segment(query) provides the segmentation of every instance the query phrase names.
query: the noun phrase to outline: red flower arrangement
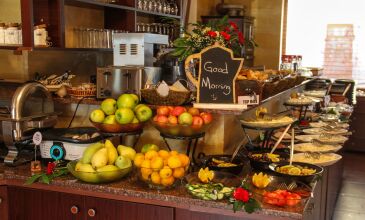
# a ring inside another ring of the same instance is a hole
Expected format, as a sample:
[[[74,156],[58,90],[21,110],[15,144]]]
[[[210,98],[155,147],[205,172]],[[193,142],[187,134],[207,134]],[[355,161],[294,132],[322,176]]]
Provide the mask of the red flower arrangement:
[[[260,210],[261,208],[260,204],[253,198],[252,198],[247,186],[244,186],[244,185],[235,189],[230,199],[230,203],[233,204],[233,211],[235,212],[240,210],[243,208],[248,213],[252,213],[256,211],[256,210]]]
[[[174,41],[174,45],[175,49],[172,54],[177,57],[179,57],[179,60],[183,60],[190,55],[194,53],[198,53],[205,48],[209,46],[213,45],[217,42],[221,45],[228,48],[232,49],[236,57],[242,57],[242,48],[245,42],[243,34],[239,30],[237,24],[233,22],[228,22],[228,17],[225,17],[220,20],[216,22],[207,24],[203,24],[199,23],[193,24],[194,28],[191,33],[185,33],[185,36],[177,39]]]

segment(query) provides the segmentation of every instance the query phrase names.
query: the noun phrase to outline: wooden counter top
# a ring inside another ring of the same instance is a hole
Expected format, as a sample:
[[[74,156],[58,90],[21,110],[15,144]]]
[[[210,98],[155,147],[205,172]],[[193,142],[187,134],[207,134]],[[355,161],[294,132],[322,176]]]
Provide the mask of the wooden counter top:
[[[248,214],[242,211],[234,213],[231,205],[227,205],[227,201],[216,202],[214,201],[205,201],[196,199],[189,195],[183,186],[179,186],[174,189],[157,191],[149,188],[139,181],[136,176],[127,177],[120,181],[108,184],[89,184],[78,181],[71,175],[55,179],[50,185],[38,183],[30,185],[24,185],[25,180],[30,176],[29,165],[17,167],[8,167],[2,164],[0,166],[0,185],[4,185],[12,187],[21,187],[31,189],[44,190],[86,196],[137,203],[141,203],[166,207],[170,207],[181,210],[187,210],[191,212],[198,212],[214,214],[249,219],[302,219],[304,211],[303,207],[299,206],[295,208],[283,208],[263,205],[263,209],[253,214]]]

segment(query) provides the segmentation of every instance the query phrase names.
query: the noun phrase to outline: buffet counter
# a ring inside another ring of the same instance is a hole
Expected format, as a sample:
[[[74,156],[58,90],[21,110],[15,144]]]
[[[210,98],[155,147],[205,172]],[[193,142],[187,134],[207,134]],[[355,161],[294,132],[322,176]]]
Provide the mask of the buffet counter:
[[[227,201],[216,202],[214,201],[205,201],[193,198],[182,185],[170,190],[159,191],[150,189],[144,185],[133,176],[110,184],[89,184],[78,181],[70,175],[55,179],[50,185],[38,183],[30,185],[23,184],[30,175],[29,165],[14,167],[8,167],[2,164],[0,166],[0,190],[7,191],[7,199],[3,199],[0,206],[7,204],[11,208],[10,219],[25,219],[22,215],[27,215],[27,219],[60,219],[47,212],[22,212],[22,210],[37,210],[41,209],[46,210],[55,207],[65,216],[70,218],[77,214],[72,214],[72,207],[76,206],[80,213],[84,212],[82,205],[79,201],[83,197],[85,201],[93,203],[88,207],[84,208],[95,209],[97,215],[105,216],[102,212],[115,213],[120,212],[124,217],[128,216],[132,219],[152,219],[149,217],[143,217],[134,212],[133,208],[127,213],[119,206],[129,206],[137,208],[140,213],[148,212],[150,206],[158,209],[161,216],[159,219],[229,219],[235,220],[240,218],[251,219],[318,219],[312,216],[314,207],[319,208],[320,206],[314,204],[313,198],[308,200],[305,204],[291,208],[270,207],[263,205],[261,211],[251,214],[240,211],[235,214],[232,210],[232,205],[227,205]],[[319,198],[322,196],[317,189],[321,184],[313,183],[314,187],[314,198]],[[48,203],[55,193],[57,193],[57,199],[48,204]],[[0,219],[7,220],[4,216],[0,212]],[[113,217],[104,219],[117,219]],[[170,215],[169,209],[174,214]],[[32,202],[35,198],[38,202]],[[106,207],[102,205],[110,204]]]

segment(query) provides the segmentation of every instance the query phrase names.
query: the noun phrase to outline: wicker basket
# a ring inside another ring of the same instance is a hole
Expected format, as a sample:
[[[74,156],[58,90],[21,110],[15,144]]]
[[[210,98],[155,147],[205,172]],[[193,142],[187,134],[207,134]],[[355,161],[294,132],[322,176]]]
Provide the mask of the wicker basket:
[[[147,103],[157,105],[181,105],[190,101],[191,93],[190,91],[185,92],[181,91],[178,91],[170,90],[168,95],[165,97],[160,96],[156,89],[141,89],[141,95],[142,97]]]

